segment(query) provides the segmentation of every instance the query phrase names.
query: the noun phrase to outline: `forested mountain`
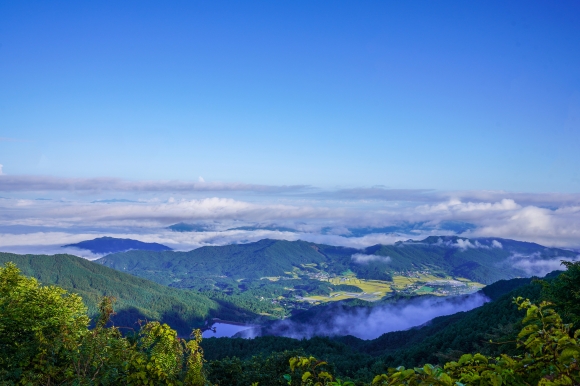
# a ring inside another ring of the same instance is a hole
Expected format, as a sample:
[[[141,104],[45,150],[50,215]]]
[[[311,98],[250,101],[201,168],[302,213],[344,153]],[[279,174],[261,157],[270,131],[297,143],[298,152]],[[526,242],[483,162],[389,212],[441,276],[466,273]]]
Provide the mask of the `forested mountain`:
[[[316,244],[300,241],[293,242],[280,240],[271,240],[267,239],[252,243],[202,247],[188,252],[167,252],[133,251],[109,255],[95,261],[112,268],[150,279],[166,285],[181,286],[180,281],[195,277],[227,277],[233,279],[258,279],[265,277],[285,275],[302,264],[316,264],[328,262],[329,257],[320,251]],[[348,248],[333,248],[330,255],[337,261],[335,268],[341,271],[348,269],[348,262],[352,254],[359,251]]]
[[[100,264],[163,284],[178,287],[193,287],[198,279],[220,281],[246,279],[253,280],[265,277],[292,277],[292,272],[298,269],[329,276],[352,272],[360,279],[391,280],[393,276],[414,272],[426,272],[439,277],[461,277],[484,284],[490,284],[498,280],[527,276],[526,272],[514,265],[514,258],[533,255],[535,259],[552,259],[556,257],[576,257],[574,252],[553,248],[547,248],[537,244],[495,238],[469,239],[454,237],[430,237],[420,241],[399,242],[393,245],[376,245],[362,250],[324,245],[301,241],[263,240],[254,243],[204,247],[187,252],[168,252],[134,251],[112,254],[97,260]]]
[[[116,314],[112,319],[117,326],[136,327],[137,320],[158,320],[169,324],[181,334],[187,336],[194,326],[200,326],[208,316],[234,317],[241,312],[238,307],[225,303],[221,304],[204,296],[191,291],[186,291],[165,286],[108,268],[85,259],[70,255],[20,255],[8,253],[0,253],[0,265],[13,261],[23,274],[37,278],[42,284],[53,284],[80,295],[89,309],[89,315],[96,315],[98,303],[103,296],[114,296],[117,300],[115,306]]]
[[[108,237],[102,237],[91,240],[84,241],[74,244],[65,245],[62,247],[70,247],[88,250],[96,254],[104,254],[128,251],[131,250],[167,251],[173,250],[172,249],[164,245],[157,243],[150,243],[142,242],[137,240]]]

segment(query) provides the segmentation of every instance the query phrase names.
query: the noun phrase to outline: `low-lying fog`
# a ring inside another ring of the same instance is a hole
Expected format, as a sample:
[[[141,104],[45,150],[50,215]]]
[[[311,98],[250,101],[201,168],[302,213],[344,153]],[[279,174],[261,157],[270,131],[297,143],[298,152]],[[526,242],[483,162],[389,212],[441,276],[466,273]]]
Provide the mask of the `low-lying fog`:
[[[309,320],[288,319],[276,322],[269,326],[262,328],[261,335],[274,335],[295,338],[309,338],[315,336],[339,336],[352,335],[362,339],[374,339],[387,332],[404,330],[424,324],[436,317],[453,314],[462,311],[467,311],[479,307],[490,300],[480,293],[474,294],[446,298],[424,297],[407,301],[402,301],[392,304],[378,305],[374,307],[350,307],[340,304],[330,305],[320,313],[316,314]],[[261,333],[254,329],[238,333],[249,339]]]

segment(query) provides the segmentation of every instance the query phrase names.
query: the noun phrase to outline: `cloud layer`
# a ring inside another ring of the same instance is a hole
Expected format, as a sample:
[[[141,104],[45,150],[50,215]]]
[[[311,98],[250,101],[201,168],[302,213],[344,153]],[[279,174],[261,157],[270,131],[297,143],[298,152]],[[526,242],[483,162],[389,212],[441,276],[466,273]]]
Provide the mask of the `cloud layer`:
[[[44,176],[1,175],[0,180],[0,191],[9,192],[46,192],[50,191],[69,192],[183,192],[195,192],[230,191],[253,192],[276,193],[306,189],[307,185],[283,186],[274,186],[253,184],[235,183],[206,182],[201,176],[198,182],[172,180],[174,181],[133,181],[115,178],[64,178]]]
[[[354,262],[358,264],[367,264],[371,262],[376,262],[389,263],[392,259],[388,256],[371,255],[363,254],[357,253],[359,254],[353,254],[351,257],[353,261]]]
[[[469,237],[494,237],[536,242],[541,245],[580,249],[580,194],[539,194],[495,192],[437,192],[429,190],[398,190],[379,188],[326,191],[302,186],[272,186],[237,183],[188,182],[178,181],[130,181],[118,179],[75,179],[1,175],[0,180],[0,227],[0,248],[24,250],[27,245],[38,251],[43,244],[49,251],[54,246],[106,235],[159,242],[180,250],[192,249],[201,246],[255,241],[264,238],[295,240],[299,239],[322,243],[360,248],[376,244],[389,244],[399,240],[418,239],[432,235],[459,235]],[[180,222],[199,225],[203,232],[171,232],[165,227]],[[461,241],[454,245],[459,248],[502,248],[501,243],[481,245],[477,242]],[[357,257],[360,263],[365,263],[365,258]]]
[[[287,319],[277,322],[265,331],[266,334],[290,337],[298,339],[309,338],[316,336],[351,335],[364,339],[374,339],[388,332],[404,330],[424,324],[436,317],[473,309],[480,306],[489,301],[485,296],[477,293],[469,295],[447,298],[439,298],[425,297],[406,302],[398,302],[394,304],[378,306],[371,308],[357,308],[339,305],[331,306],[321,315],[316,319],[320,322],[313,324],[311,319],[308,323],[300,323]]]
[[[515,255],[510,258],[510,263],[515,267],[521,269],[530,276],[536,276],[541,277],[555,270],[565,270],[562,264],[562,261],[568,261],[572,262],[576,261],[580,261],[580,255],[574,259],[566,258],[556,258],[548,260],[540,258],[539,254],[534,254],[530,255]]]

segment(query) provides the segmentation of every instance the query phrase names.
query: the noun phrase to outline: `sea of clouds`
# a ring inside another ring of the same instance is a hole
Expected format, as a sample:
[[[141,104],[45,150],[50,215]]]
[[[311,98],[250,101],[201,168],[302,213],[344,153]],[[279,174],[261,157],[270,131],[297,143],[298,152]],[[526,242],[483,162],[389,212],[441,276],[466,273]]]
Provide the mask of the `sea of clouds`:
[[[388,332],[406,330],[410,328],[422,325],[437,317],[474,309],[486,303],[490,300],[479,292],[474,294],[445,298],[431,297],[422,297],[406,301],[372,307],[350,307],[338,304],[331,305],[316,318],[311,318],[307,321],[301,322],[290,319],[281,320],[263,329],[247,330],[239,334],[244,337],[251,338],[259,334],[283,336],[299,339],[317,336],[341,336],[352,335],[362,339],[374,339]]]
[[[467,237],[494,237],[536,242],[543,245],[575,249],[580,248],[580,194],[539,194],[492,191],[449,192],[372,188],[324,190],[306,186],[273,186],[232,183],[161,181],[129,181],[117,179],[70,179],[51,177],[10,176],[0,175],[0,250],[21,253],[62,253],[60,246],[102,236],[120,237],[162,243],[178,250],[188,250],[202,246],[252,242],[266,238],[307,241],[360,248],[377,244],[389,244],[402,240],[423,238],[430,235],[459,235]],[[173,232],[165,227],[180,222],[204,225],[203,232]],[[409,230],[372,233],[373,228],[396,226],[400,224],[422,224]],[[469,229],[461,231],[441,227],[446,222],[470,224]],[[350,233],[351,228],[367,228],[372,230],[354,238]],[[99,257],[76,251],[84,257]],[[478,247],[467,243],[460,248]],[[524,268],[525,263],[513,260]]]

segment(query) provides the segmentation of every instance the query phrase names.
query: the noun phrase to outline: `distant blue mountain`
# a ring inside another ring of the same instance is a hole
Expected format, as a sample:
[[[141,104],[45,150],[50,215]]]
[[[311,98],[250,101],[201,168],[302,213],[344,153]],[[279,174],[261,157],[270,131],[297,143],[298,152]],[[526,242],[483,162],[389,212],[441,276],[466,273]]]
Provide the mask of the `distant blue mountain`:
[[[102,237],[91,240],[84,241],[74,244],[65,245],[62,247],[72,247],[91,251],[93,253],[98,254],[124,252],[131,250],[162,251],[170,251],[173,249],[158,243],[147,243],[136,240],[107,237]]]
[[[388,234],[392,233],[407,234],[411,234],[422,231],[451,231],[457,234],[461,234],[467,231],[475,229],[477,227],[471,223],[456,221],[444,221],[435,225],[428,222],[404,223],[391,226],[381,227],[368,227],[348,228],[349,234],[343,235],[346,237],[362,237],[366,235],[383,233]],[[330,234],[333,228],[322,228],[321,233],[326,234]]]
[[[295,229],[286,227],[268,226],[261,227],[257,226],[241,226],[243,227],[239,227],[228,229],[229,230],[243,230],[247,231],[264,230],[272,231],[285,232],[297,232],[297,230]]]
[[[171,231],[178,232],[202,232],[206,231],[211,230],[210,228],[205,225],[195,224],[190,224],[182,222],[179,223],[175,224],[174,224],[167,227],[166,229],[170,229]]]

